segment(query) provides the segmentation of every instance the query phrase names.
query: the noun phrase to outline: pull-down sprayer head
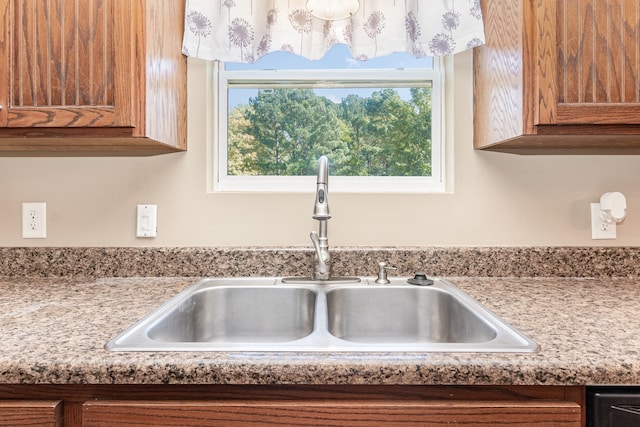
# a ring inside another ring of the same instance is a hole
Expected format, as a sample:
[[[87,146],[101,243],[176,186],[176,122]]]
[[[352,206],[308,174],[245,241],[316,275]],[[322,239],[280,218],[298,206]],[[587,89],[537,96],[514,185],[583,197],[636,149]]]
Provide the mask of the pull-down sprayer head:
[[[312,219],[321,220],[327,220],[331,218],[328,202],[328,179],[329,175],[328,166],[328,160],[326,156],[321,156],[319,159],[318,173],[317,180],[316,195]]]

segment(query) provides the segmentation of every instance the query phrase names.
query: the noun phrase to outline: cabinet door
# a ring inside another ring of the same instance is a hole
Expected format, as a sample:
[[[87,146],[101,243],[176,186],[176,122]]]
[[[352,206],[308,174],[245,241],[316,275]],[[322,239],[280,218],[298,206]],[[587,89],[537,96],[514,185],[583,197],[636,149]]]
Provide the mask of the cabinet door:
[[[0,69],[0,126],[12,128],[39,127],[97,127],[134,126],[134,116],[132,111],[133,49],[135,42],[135,2],[128,0],[84,0],[80,1],[58,0],[37,1],[29,0],[0,0],[0,59],[4,65]]]
[[[19,401],[0,401],[0,427],[62,427],[62,404],[58,401]]]
[[[422,426],[430,424],[454,424],[468,426],[486,426],[494,423],[524,427],[532,427],[542,425],[553,425],[557,427],[581,427],[581,407],[573,402],[530,401],[524,402],[425,401],[399,402],[377,401],[346,401],[342,402],[286,401],[251,402],[240,401],[214,402],[173,401],[169,402],[139,401],[96,401],[83,404],[83,427],[108,427],[125,426],[129,427],[158,426],[238,426],[266,424],[284,426],[331,426],[378,427],[382,425],[401,424],[405,426]]]
[[[538,94],[539,124],[595,124],[599,125],[640,124],[640,20],[638,16],[640,0],[588,0],[574,1],[538,0],[536,32],[534,36],[538,44],[537,60],[539,83]]]

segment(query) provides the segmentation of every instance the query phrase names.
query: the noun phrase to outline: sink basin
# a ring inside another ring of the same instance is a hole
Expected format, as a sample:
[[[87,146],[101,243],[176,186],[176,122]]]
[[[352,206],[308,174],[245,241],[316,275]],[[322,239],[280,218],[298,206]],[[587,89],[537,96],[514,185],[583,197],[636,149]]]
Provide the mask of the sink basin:
[[[537,349],[537,344],[498,317],[446,280],[436,278],[432,286],[416,286],[407,284],[406,279],[392,279],[389,285],[376,285],[373,279],[363,278],[360,284],[314,284],[289,278],[285,284],[281,278],[209,278],[197,282],[111,340],[105,347],[111,351],[237,351],[350,352],[431,352],[435,351],[496,352],[531,352]]]
[[[148,329],[148,337],[153,340],[165,342],[248,342],[266,343],[294,341],[310,334],[313,330],[316,293],[310,290],[297,288],[223,285],[225,286],[208,286],[193,293],[169,311]]]
[[[332,290],[327,293],[328,319],[328,329],[331,334],[344,340],[365,343],[477,343],[488,342],[496,338],[497,330],[482,318],[482,314],[466,305],[453,295],[438,288],[428,287],[407,286],[403,287],[352,287]]]
[[[217,349],[236,350],[263,344],[285,343],[301,339],[313,332],[316,306],[316,291],[307,287],[293,287],[275,286],[275,279],[231,279],[205,279],[190,287],[107,344],[107,350],[194,350]]]

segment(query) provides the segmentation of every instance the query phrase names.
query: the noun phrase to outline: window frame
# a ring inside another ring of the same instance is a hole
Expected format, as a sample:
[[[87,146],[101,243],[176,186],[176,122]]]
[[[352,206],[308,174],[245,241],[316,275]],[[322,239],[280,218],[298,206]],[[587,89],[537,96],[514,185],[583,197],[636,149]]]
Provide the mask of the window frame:
[[[223,62],[215,61],[211,71],[211,78],[213,94],[213,129],[209,129],[211,145],[207,152],[208,177],[207,191],[211,193],[228,192],[292,193],[313,191],[315,176],[235,176],[227,174],[227,142],[228,92],[229,84],[236,87],[281,83],[280,87],[316,87],[321,88],[344,87],[350,83],[365,84],[371,87],[407,87],[407,83],[431,81],[432,93],[431,127],[432,131],[432,173],[431,177],[381,176],[364,176],[360,177],[331,175],[331,191],[349,193],[446,193],[444,114],[445,70],[443,61],[439,58],[433,58],[433,68],[365,69],[352,69],[347,73],[342,69],[256,70],[225,70]]]

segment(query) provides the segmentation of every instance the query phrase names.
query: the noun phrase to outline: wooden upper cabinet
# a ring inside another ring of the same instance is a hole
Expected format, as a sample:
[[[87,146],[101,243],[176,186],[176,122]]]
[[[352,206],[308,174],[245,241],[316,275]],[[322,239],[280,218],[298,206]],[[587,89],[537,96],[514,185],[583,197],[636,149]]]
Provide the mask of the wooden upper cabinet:
[[[184,150],[186,146],[186,60],[181,53],[184,1],[171,0],[0,0],[0,59],[6,66],[0,68],[0,155],[22,154],[51,155],[61,154],[118,155],[155,154]]]
[[[474,140],[475,148],[521,153],[640,153],[640,0],[482,0],[487,44],[474,50]]]

